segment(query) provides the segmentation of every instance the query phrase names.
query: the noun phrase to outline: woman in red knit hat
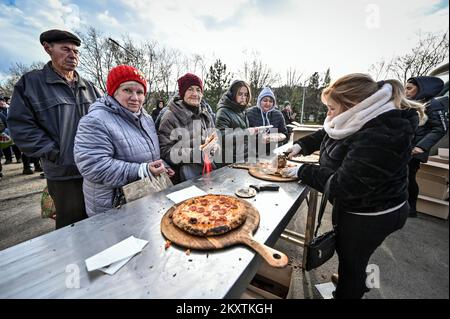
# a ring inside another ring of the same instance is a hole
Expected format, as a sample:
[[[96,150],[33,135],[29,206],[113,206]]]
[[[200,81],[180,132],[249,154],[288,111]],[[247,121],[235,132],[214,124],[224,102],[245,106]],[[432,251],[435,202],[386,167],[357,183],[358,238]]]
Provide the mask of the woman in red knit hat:
[[[206,103],[203,99],[203,84],[201,79],[194,74],[188,73],[178,79],[179,95],[174,97],[168,104],[168,109],[162,116],[159,127],[159,138],[161,149],[161,155],[166,161],[172,165],[177,165],[180,172],[180,180],[182,181],[190,179],[200,175],[204,172],[205,168],[215,170],[216,166],[213,161],[214,151],[218,148],[216,143],[209,143],[207,148],[200,147],[208,138],[215,134],[214,121]]]
[[[74,153],[75,161],[79,170],[84,177],[83,190],[85,198],[86,210],[89,216],[109,210],[114,206],[114,201],[121,187],[142,178],[149,176],[157,176],[166,171],[171,177],[175,173],[161,159],[158,139],[152,118],[142,107],[147,93],[147,81],[139,70],[133,67],[125,65],[121,65],[114,68],[109,72],[107,80],[107,94],[90,106],[89,113],[80,120],[75,140]]]

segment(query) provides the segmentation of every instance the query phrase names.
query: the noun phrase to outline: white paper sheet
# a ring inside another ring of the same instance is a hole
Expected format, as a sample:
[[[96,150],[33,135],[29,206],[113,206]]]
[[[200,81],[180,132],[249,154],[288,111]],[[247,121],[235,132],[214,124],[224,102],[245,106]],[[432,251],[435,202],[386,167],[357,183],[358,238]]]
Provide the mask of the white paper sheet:
[[[195,186],[193,186],[174,192],[167,195],[166,196],[171,200],[176,203],[179,203],[185,200],[193,197],[207,195],[207,193]]]
[[[324,283],[315,285],[316,289],[317,289],[324,299],[332,299],[333,297],[332,292],[336,289],[333,283],[331,282],[326,282],[328,283]]]
[[[85,263],[88,271],[99,270],[103,271],[109,274],[113,274],[117,271],[131,259],[131,258],[142,250],[149,241],[135,238],[134,236],[131,236],[126,239],[118,243],[111,247],[106,249],[99,253],[85,260]]]

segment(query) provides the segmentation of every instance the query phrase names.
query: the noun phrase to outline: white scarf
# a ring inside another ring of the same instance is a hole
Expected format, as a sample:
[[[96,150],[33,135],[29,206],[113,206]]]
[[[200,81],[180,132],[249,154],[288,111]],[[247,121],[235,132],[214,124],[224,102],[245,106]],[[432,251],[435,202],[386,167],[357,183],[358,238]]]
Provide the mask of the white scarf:
[[[361,102],[330,120],[328,116],[324,123],[324,129],[331,138],[338,140],[348,137],[362,128],[367,122],[386,112],[396,109],[395,104],[391,101],[392,95],[392,86],[387,83],[383,85],[384,86],[372,95]]]

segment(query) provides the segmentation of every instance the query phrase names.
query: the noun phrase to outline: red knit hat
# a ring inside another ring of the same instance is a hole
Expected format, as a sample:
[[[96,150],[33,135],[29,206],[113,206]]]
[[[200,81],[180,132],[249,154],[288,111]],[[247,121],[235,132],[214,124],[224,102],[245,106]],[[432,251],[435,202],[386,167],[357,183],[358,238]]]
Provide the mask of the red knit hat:
[[[134,81],[139,83],[143,85],[144,89],[144,94],[148,93],[147,92],[147,82],[143,74],[137,69],[131,66],[125,65],[119,65],[110,70],[108,76],[106,85],[108,94],[111,96],[113,96],[118,87],[123,83],[129,81]]]
[[[194,74],[190,73],[186,73],[184,76],[180,77],[177,81],[178,82],[179,94],[181,98],[184,98],[185,93],[188,88],[193,85],[196,85],[200,87],[203,93],[203,85],[202,81],[199,77]]]

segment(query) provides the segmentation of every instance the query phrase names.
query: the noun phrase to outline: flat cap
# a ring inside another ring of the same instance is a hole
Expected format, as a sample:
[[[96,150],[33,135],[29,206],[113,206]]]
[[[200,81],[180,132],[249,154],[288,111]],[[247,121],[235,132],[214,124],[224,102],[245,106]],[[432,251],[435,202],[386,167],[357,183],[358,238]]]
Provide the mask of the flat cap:
[[[53,43],[51,42],[56,42],[65,41],[73,43],[78,46],[82,45],[81,44],[81,40],[75,35],[67,31],[61,30],[53,29],[43,32],[40,36],[40,43],[43,45],[44,42]]]

